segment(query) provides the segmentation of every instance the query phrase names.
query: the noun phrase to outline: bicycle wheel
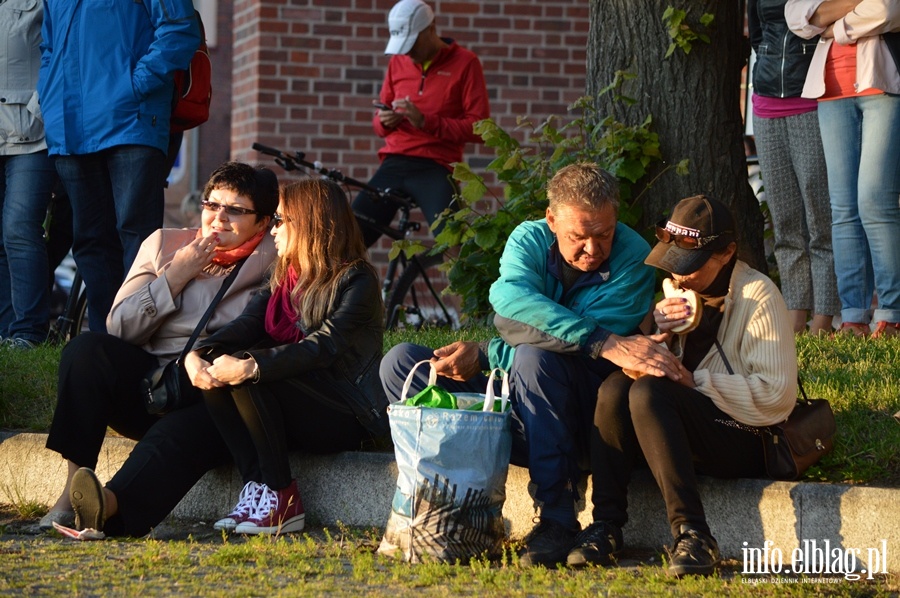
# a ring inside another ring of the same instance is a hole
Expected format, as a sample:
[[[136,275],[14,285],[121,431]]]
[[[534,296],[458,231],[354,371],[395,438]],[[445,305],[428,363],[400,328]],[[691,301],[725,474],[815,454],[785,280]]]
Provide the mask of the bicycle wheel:
[[[436,267],[442,263],[442,256],[415,256],[409,260],[386,301],[386,329],[419,329],[425,327],[442,327],[457,328],[459,323],[458,314],[446,305],[432,282],[438,275]],[[431,269],[434,278],[428,276]]]
[[[59,315],[50,333],[54,341],[65,344],[82,331],[85,322],[87,297],[86,290],[80,275],[76,272],[63,313]]]

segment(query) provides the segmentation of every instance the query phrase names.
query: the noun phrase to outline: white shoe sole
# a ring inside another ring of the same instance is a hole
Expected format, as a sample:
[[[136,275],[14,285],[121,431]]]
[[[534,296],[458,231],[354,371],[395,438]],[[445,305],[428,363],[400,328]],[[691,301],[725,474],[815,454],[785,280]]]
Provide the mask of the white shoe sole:
[[[238,523],[234,519],[230,518],[224,518],[215,522],[213,525],[214,530],[232,532],[237,527]]]
[[[259,526],[249,521],[241,523],[234,529],[234,533],[255,535],[264,534],[279,534],[300,532],[304,529],[305,519],[305,515],[301,514],[287,520],[278,526],[264,527]]]

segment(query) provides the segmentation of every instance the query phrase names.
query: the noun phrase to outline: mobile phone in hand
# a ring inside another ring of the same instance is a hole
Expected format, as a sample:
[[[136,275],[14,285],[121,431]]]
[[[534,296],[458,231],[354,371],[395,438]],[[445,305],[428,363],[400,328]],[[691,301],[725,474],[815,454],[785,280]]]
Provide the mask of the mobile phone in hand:
[[[379,101],[373,101],[373,106],[382,110],[393,111],[393,107],[389,105]]]

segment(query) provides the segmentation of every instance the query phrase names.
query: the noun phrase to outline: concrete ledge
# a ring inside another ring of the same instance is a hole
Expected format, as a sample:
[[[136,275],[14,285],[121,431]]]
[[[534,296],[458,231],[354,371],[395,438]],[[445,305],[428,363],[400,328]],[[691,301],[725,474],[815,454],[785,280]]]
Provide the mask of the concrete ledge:
[[[897,516],[900,490],[833,484],[791,483],[749,479],[727,480],[703,478],[700,486],[709,522],[725,557],[742,560],[745,548],[763,548],[766,541],[781,551],[786,564],[795,549],[809,548],[814,540],[817,548],[824,548],[826,539],[830,549],[860,549],[857,558],[865,568],[868,549],[877,549],[889,572],[896,573],[900,566],[900,520]],[[387,521],[398,472],[391,453],[359,453],[322,456],[294,455],[291,468],[297,475],[310,522],[325,524],[340,522],[353,526],[383,527]],[[53,503],[65,482],[66,464],[56,453],[44,449],[45,434],[0,434],[0,503],[31,501]],[[663,501],[651,476],[646,472],[638,472],[629,489],[630,521],[623,532],[628,546],[656,549],[671,541]],[[173,511],[174,516],[209,521],[216,519],[235,505],[242,483],[234,468],[221,468],[207,473]],[[504,514],[512,537],[521,537],[531,529],[535,506],[528,490],[528,470],[512,466],[509,473]],[[133,441],[109,436],[104,443],[97,469],[100,480],[108,480],[130,453]],[[581,501],[579,518],[583,526],[591,521],[590,511]],[[590,482],[584,494],[590,498]]]

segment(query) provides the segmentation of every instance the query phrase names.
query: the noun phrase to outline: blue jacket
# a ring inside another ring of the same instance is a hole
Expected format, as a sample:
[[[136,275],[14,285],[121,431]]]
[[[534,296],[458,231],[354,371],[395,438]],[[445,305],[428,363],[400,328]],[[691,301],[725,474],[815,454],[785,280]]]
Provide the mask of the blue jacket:
[[[173,71],[187,67],[201,39],[191,0],[44,0],[44,11],[42,53],[38,90],[50,155],[75,155],[92,153],[120,145],[144,145],[167,150],[173,92]]]
[[[564,294],[561,278],[562,258],[556,246],[555,237],[544,220],[521,223],[511,234],[501,259],[500,276],[490,289],[490,301],[496,313],[495,323],[501,338],[495,338],[489,343],[488,356],[491,367],[500,367],[508,371],[512,363],[515,345],[531,344],[553,352],[589,355],[595,357],[600,344],[612,333],[624,335],[633,333],[649,311],[653,298],[655,278],[654,269],[642,263],[650,251],[649,245],[634,231],[622,223],[617,223],[610,258],[595,271],[585,274]]]

